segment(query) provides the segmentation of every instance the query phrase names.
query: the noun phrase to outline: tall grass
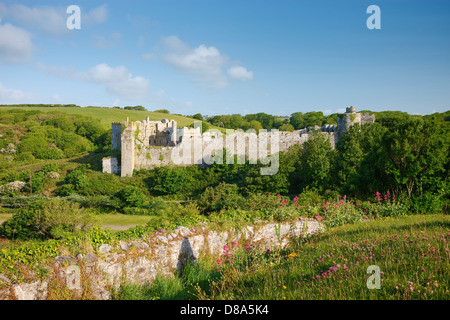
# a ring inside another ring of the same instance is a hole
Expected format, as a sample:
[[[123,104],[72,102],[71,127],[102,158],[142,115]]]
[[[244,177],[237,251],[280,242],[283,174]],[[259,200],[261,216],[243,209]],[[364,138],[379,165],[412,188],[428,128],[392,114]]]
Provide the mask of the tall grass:
[[[154,285],[145,286],[149,292],[157,289],[159,299],[236,299],[241,300],[256,299],[268,300],[279,299],[396,299],[450,299],[450,259],[449,255],[450,217],[445,215],[421,215],[378,219],[373,221],[337,227],[323,234],[301,239],[293,239],[287,247],[267,249],[255,243],[228,244],[220,255],[204,259],[190,266],[188,276],[183,274],[171,279],[159,278]],[[366,284],[369,277],[367,270],[370,265],[376,265],[380,267],[381,289],[369,289]],[[120,298],[146,299],[150,295],[140,294],[129,295],[130,286],[123,286]],[[173,287],[161,285],[165,283],[177,282],[176,296]]]

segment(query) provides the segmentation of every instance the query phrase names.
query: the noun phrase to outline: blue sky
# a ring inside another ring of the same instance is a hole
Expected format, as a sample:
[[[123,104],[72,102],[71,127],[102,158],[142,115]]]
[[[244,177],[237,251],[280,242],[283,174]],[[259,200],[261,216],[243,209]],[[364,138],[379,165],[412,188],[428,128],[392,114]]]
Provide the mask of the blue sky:
[[[0,1],[0,104],[25,103],[72,103],[80,105],[113,106],[142,105],[149,110],[168,108],[171,112],[187,115],[199,112],[205,115],[266,112],[270,114],[289,115],[294,112],[322,111],[326,113],[341,112],[348,106],[376,111],[399,110],[414,114],[427,114],[450,110],[450,1],[381,1],[377,0],[327,1],[186,0],[144,1],[93,1]],[[81,29],[69,30],[66,25],[68,5],[77,4],[81,10]],[[366,23],[371,14],[365,13],[368,5],[377,5],[381,10],[381,29],[368,30]]]

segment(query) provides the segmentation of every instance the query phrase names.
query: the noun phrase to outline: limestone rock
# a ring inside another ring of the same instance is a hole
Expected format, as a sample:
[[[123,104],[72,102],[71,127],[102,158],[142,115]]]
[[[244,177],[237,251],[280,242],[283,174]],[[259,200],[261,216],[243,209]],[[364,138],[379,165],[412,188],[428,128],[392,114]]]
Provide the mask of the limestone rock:
[[[98,247],[98,252],[102,254],[107,254],[110,250],[111,252],[112,246],[108,244],[103,244]]]
[[[48,172],[46,176],[50,178],[51,179],[58,179],[60,176],[60,174],[56,172]]]

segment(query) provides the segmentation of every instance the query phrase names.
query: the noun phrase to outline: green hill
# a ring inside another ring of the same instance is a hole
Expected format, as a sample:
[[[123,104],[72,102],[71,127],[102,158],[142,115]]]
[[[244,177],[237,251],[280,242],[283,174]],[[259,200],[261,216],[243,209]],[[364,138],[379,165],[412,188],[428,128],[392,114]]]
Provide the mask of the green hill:
[[[95,119],[99,119],[104,127],[108,129],[111,127],[111,123],[125,121],[128,116],[130,121],[138,121],[146,119],[147,116],[153,121],[157,121],[168,118],[177,121],[178,128],[191,125],[194,121],[194,119],[178,115],[147,111],[116,109],[105,107],[88,107],[66,106],[36,105],[1,105],[0,110],[11,109],[28,109],[38,110],[44,112],[63,112],[69,114],[77,114],[91,117]]]

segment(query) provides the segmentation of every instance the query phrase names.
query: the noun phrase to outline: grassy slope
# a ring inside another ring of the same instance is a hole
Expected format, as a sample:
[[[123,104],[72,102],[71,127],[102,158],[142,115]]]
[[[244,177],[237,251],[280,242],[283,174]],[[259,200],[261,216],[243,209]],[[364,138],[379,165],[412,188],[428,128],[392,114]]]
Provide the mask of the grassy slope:
[[[125,121],[128,116],[130,121],[136,121],[145,120],[147,116],[153,121],[157,121],[169,118],[177,121],[178,127],[188,126],[194,122],[194,119],[178,115],[169,114],[146,111],[140,111],[119,109],[95,107],[84,108],[84,107],[25,107],[2,106],[0,109],[26,109],[39,110],[43,112],[50,112],[54,111],[67,113],[70,114],[78,114],[94,118],[99,119],[106,128],[110,128],[112,122],[118,122]]]
[[[232,254],[220,258],[223,269],[217,271],[217,256],[202,261],[196,266],[190,267],[182,278],[163,279],[159,277],[153,286],[125,286],[119,294],[117,299],[151,299],[157,297],[161,299],[234,299],[241,300],[258,299],[265,300],[291,299],[295,300],[316,299],[450,299],[450,259],[449,255],[450,225],[450,216],[442,215],[423,215],[389,219],[383,219],[339,227],[312,237],[307,241],[291,245],[284,249],[268,253],[257,249],[247,253],[243,250],[231,250]],[[382,272],[380,289],[368,289],[366,284],[369,276],[366,269],[371,265],[378,265]],[[227,263],[226,258],[232,260],[233,264]],[[247,244],[241,243],[241,248]]]

